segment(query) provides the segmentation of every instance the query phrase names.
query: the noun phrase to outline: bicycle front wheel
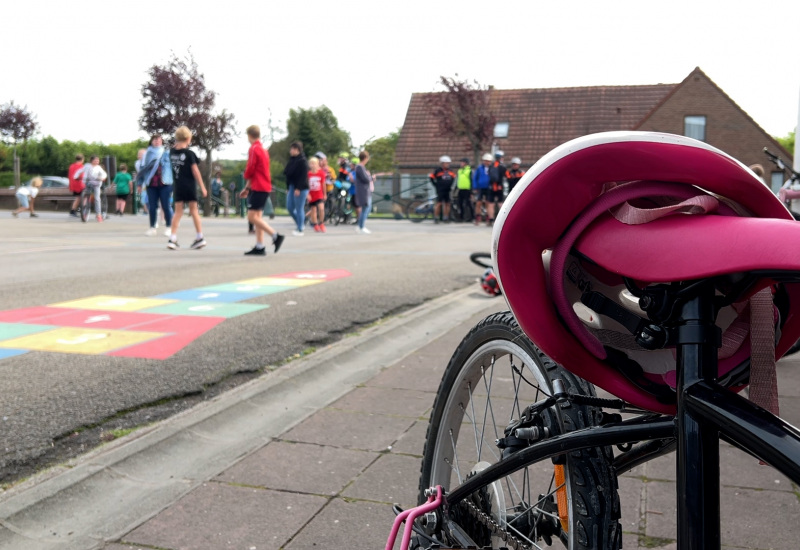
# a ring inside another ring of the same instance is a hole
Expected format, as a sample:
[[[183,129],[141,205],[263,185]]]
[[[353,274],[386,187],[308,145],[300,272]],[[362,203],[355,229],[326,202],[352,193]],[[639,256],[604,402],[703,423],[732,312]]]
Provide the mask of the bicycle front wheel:
[[[91,209],[91,194],[88,194],[84,191],[80,196],[80,215],[82,222],[86,222],[89,217]]]
[[[431,213],[429,206],[426,201],[420,200],[414,200],[407,205],[406,212],[406,217],[413,222],[417,223],[421,222],[429,217]]]
[[[439,484],[448,491],[501,460],[503,452],[495,442],[505,437],[504,428],[520,417],[523,409],[551,394],[552,380],[561,379],[569,393],[594,395],[593,386],[554,363],[526,338],[510,312],[490,315],[473,328],[458,347],[446,369],[435,400],[423,455],[420,483],[420,500],[425,489]],[[586,449],[532,464],[483,487],[461,502],[451,505],[447,511],[451,522],[438,533],[444,544],[454,544],[453,530],[466,535],[480,548],[522,547],[529,548],[557,547],[572,550],[616,550],[621,547],[620,509],[616,478],[611,468],[612,450],[606,447]],[[538,414],[540,429],[554,435],[594,425],[599,414],[596,408],[568,403],[549,408]]]

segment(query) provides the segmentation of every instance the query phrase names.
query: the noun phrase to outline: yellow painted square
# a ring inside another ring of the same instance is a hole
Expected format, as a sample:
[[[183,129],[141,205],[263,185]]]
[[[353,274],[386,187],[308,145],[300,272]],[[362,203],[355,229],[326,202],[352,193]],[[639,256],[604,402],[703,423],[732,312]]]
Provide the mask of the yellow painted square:
[[[263,277],[265,278],[255,278],[236,282],[236,284],[248,284],[264,286],[285,286],[300,287],[312,285],[324,282],[324,280],[298,279],[292,278]]]
[[[97,355],[164,336],[167,333],[93,329],[74,327],[63,327],[53,330],[12,339],[0,342],[0,348],[13,348],[55,352]]]
[[[102,295],[82,299],[54,304],[51,304],[51,307],[97,310],[129,312],[136,311],[174,303],[178,300],[134,297]]]

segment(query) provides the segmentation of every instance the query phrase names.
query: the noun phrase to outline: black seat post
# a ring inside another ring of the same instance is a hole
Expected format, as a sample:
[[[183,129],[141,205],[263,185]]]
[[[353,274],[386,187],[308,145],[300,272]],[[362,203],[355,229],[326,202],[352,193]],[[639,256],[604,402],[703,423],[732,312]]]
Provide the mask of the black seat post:
[[[720,548],[719,447],[719,433],[715,427],[706,423],[700,415],[691,412],[684,402],[684,392],[698,382],[712,382],[717,379],[718,349],[721,339],[720,330],[715,326],[716,311],[714,303],[714,287],[710,282],[699,286],[695,296],[682,304],[677,337],[678,398],[677,427],[677,504],[678,548],[692,550],[711,550]]]

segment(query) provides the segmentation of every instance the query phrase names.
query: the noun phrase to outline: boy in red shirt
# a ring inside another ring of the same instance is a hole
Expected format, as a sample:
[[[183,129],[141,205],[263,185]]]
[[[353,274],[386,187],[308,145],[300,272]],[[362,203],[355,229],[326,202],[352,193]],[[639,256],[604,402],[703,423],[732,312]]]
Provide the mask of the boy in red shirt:
[[[247,220],[255,227],[256,235],[256,245],[244,255],[266,256],[264,241],[264,232],[271,236],[275,254],[277,253],[284,239],[283,235],[276,232],[262,217],[264,207],[271,191],[270,163],[268,154],[260,141],[260,128],[256,125],[251,125],[246,131],[251,146],[248,153],[248,159],[244,175],[246,182],[244,189],[240,193],[240,198],[247,198]]]
[[[316,157],[312,157],[308,160],[309,168],[308,176],[309,188],[309,194],[308,198],[310,207],[309,216],[315,232],[327,232],[324,223],[324,206],[326,194],[325,182],[326,178],[326,173],[320,168],[319,159]]]
[[[70,216],[75,217],[79,217],[77,210],[80,195],[85,186],[81,177],[75,178],[75,174],[84,167],[84,158],[82,154],[77,154],[75,163],[71,164],[68,170],[68,176],[69,188],[75,197],[70,210]]]

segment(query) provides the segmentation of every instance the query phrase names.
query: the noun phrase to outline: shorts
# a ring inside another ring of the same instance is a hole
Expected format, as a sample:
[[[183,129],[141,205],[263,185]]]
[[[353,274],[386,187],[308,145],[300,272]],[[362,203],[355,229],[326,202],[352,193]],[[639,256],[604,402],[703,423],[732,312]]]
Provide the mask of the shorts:
[[[484,200],[489,200],[490,192],[489,188],[479,188],[481,189],[477,189],[477,199],[475,199],[479,201]]]
[[[15,195],[18,201],[21,208],[29,208],[29,196],[24,194],[17,194]]]
[[[437,184],[436,187],[437,197],[436,201],[438,202],[449,203],[451,200],[451,184]]]
[[[493,203],[503,203],[503,190],[501,189],[496,191],[489,189],[489,201]]]
[[[196,184],[193,181],[190,185],[182,184],[175,184],[173,188],[173,202],[183,202],[185,203],[198,201],[197,190]]]
[[[309,203],[311,207],[312,206],[315,206],[319,204],[323,203],[326,201],[323,199],[318,199]]]
[[[270,192],[258,191],[250,190],[247,196],[247,210],[263,211],[264,208],[269,198]]]
[[[82,191],[74,191],[72,192],[73,196],[80,196],[82,193]]]

